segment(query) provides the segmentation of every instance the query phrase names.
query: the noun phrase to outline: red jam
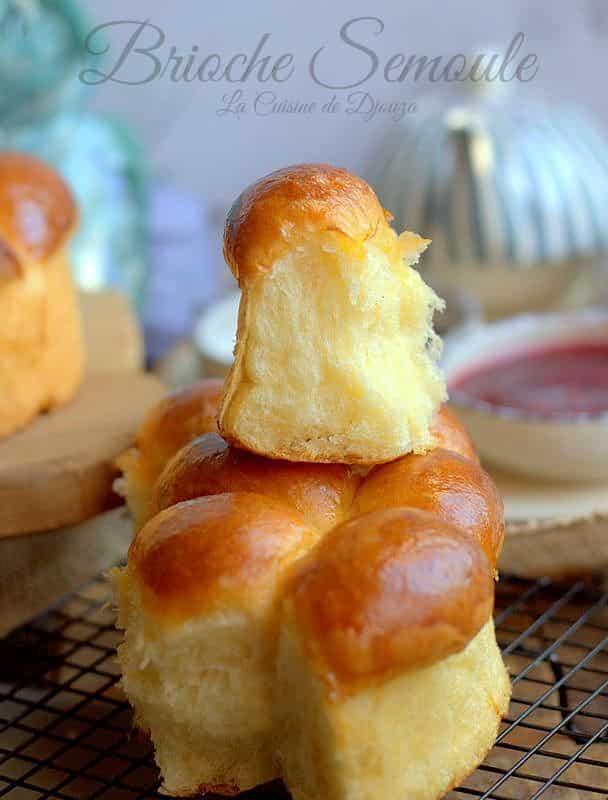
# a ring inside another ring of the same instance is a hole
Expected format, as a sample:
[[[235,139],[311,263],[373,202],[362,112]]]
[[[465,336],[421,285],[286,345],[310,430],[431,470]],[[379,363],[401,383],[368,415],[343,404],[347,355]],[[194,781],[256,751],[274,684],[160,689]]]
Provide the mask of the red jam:
[[[450,390],[485,402],[491,405],[544,416],[567,417],[583,414],[595,414],[608,411],[608,342],[576,342],[523,351],[478,365],[456,376],[450,383]]]

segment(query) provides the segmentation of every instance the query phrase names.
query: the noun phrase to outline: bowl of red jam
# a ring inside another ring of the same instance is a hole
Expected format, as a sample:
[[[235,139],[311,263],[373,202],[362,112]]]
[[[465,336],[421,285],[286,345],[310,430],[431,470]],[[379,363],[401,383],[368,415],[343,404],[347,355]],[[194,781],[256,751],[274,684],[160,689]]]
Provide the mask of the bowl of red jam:
[[[576,482],[608,482],[608,309],[523,315],[470,329],[447,339],[444,363],[451,401],[465,421],[483,458],[490,463],[537,479]]]

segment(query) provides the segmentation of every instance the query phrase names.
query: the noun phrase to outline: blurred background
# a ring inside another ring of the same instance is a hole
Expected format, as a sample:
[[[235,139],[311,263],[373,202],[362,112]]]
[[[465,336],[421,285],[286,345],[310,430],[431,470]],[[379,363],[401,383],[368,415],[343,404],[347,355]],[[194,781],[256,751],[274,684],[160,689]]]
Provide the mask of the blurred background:
[[[608,127],[608,101],[603,78],[607,67],[608,7],[603,0],[553,1],[513,0],[509,2],[464,0],[439,4],[420,0],[393,0],[290,3],[263,0],[214,6],[190,0],[169,4],[156,0],[86,0],[90,18],[98,22],[125,19],[148,19],[164,29],[168,41],[187,53],[194,42],[204,51],[229,54],[252,50],[263,33],[271,33],[267,54],[293,53],[298,67],[281,94],[314,99],[323,93],[312,84],[306,68],[311,55],[322,45],[327,45],[327,60],[323,62],[323,74],[345,79],[365,73],[366,57],[340,42],[339,31],[345,21],[364,15],[382,18],[385,31],[375,35],[374,26],[361,26],[360,40],[374,47],[381,58],[397,53],[451,56],[481,50],[505,50],[515,33],[522,31],[527,39],[521,51],[538,54],[540,69],[532,81],[519,87],[524,94],[556,102],[575,102],[594,110],[602,124]],[[156,171],[204,194],[221,215],[246,182],[289,162],[324,159],[364,172],[375,157],[384,129],[392,123],[377,117],[372,125],[356,125],[347,117],[302,117],[296,125],[292,119],[242,117],[240,122],[216,116],[215,109],[230,86],[198,83],[173,85],[167,80],[136,87],[107,83],[99,87],[93,106],[119,113],[143,136]],[[410,99],[434,89],[428,81],[392,86],[385,84],[380,68],[364,87],[384,97]],[[126,41],[124,29],[106,31],[116,50]]]
[[[127,293],[145,326],[149,360],[155,363],[195,335],[203,369],[222,370],[230,356],[236,298],[214,305],[236,288],[221,258],[221,233],[226,210],[244,186],[267,172],[293,162],[326,161],[347,167],[370,180],[400,227],[406,226],[434,239],[421,267],[429,281],[448,297],[450,314],[439,324],[447,327],[474,318],[494,318],[530,309],[601,303],[608,200],[608,99],[605,88],[608,6],[601,0],[442,3],[344,0],[287,4],[269,0],[213,5],[187,0],[169,4],[156,0],[4,0],[0,5],[3,37],[0,77],[4,84],[4,145],[31,150],[60,167],[77,194],[83,216],[74,254],[76,275],[83,289],[115,287]],[[418,80],[388,83],[382,71],[394,54],[444,60],[462,53],[470,67],[478,53],[503,59],[518,35],[520,40],[506,75],[528,57],[522,80],[434,81],[427,68]],[[220,60],[222,70],[236,53],[253,54],[261,41],[259,58],[292,55],[293,72],[284,83],[252,74],[245,83],[196,79],[193,74],[206,56]],[[310,59],[319,48],[313,77]],[[363,81],[376,58],[376,72]]]

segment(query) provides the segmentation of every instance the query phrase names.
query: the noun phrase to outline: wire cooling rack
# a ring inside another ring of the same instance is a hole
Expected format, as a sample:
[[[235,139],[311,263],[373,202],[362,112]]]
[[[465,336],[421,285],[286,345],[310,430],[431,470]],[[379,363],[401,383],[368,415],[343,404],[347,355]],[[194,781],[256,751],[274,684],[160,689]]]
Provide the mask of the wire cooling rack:
[[[108,588],[101,577],[0,642],[0,797],[12,800],[96,800],[132,800],[158,797],[158,778],[148,744],[130,733],[130,712],[118,686],[118,669],[113,655],[117,639],[112,612],[107,608]],[[568,585],[542,580],[537,583],[504,578],[498,586],[496,609],[497,634],[513,679],[513,700],[497,742],[483,765],[448,798],[493,798],[497,800],[570,800],[608,798],[608,593],[581,582]],[[248,800],[286,800],[287,796],[279,783],[248,793]]]

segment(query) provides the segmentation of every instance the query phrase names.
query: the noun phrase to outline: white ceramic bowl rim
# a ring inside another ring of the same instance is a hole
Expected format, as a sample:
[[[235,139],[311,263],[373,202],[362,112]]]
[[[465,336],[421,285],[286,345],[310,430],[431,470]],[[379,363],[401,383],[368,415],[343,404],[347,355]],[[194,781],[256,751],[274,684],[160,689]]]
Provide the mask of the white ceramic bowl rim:
[[[217,300],[205,309],[196,322],[193,335],[194,342],[199,354],[223,365],[228,369],[232,363],[237,324],[240,292],[234,291]]]
[[[543,344],[572,342],[605,341],[608,345],[608,308],[590,308],[572,311],[522,314],[492,323],[484,323],[458,331],[446,339],[443,365],[449,382],[450,372],[457,374],[465,370],[468,365],[483,364],[486,353],[483,342],[490,342],[496,338],[500,338],[501,344],[492,354],[493,360],[502,356],[525,350],[525,346],[519,347],[518,342],[527,334],[531,334],[528,346],[533,344],[535,339]],[[563,414],[535,412],[493,404],[475,397],[463,391],[450,391],[450,397],[457,405],[503,418],[551,424],[579,424],[587,422],[608,423],[608,409],[596,412],[582,412],[574,414]],[[462,351],[476,339],[480,342],[480,348],[467,358],[462,356]],[[516,345],[508,345],[512,338]],[[596,336],[599,331],[604,336]]]

